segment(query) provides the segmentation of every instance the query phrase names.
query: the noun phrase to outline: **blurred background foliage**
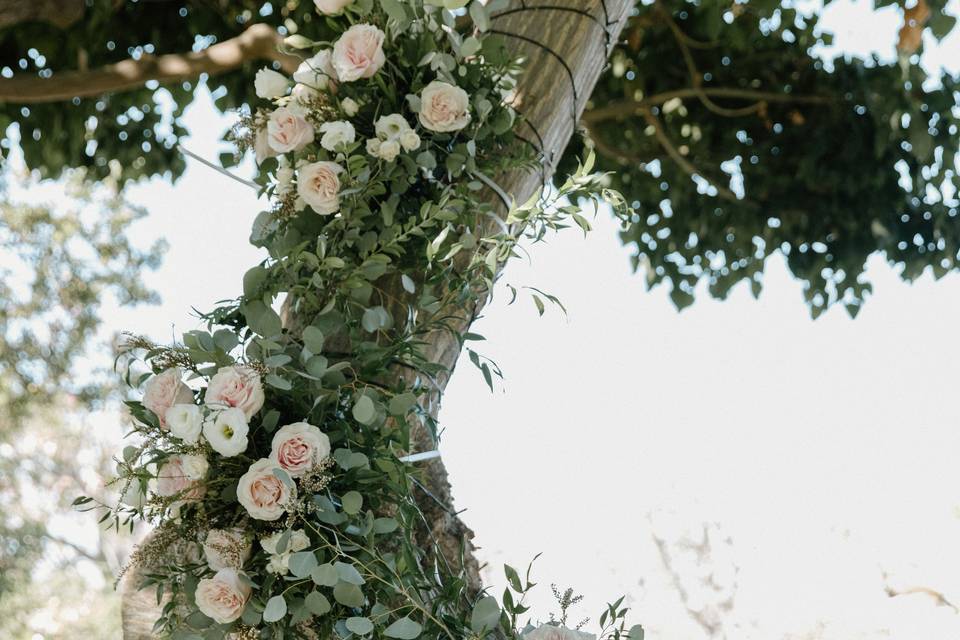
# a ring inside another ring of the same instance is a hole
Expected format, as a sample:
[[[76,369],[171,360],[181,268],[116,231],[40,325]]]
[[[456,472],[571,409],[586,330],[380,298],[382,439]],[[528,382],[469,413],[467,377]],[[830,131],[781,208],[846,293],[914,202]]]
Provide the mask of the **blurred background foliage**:
[[[719,299],[743,281],[759,296],[767,257],[784,253],[814,316],[839,303],[855,314],[871,291],[862,271],[869,255],[880,252],[910,281],[929,269],[938,277],[956,269],[960,239],[957,211],[958,80],[948,75],[927,76],[919,65],[923,32],[942,38],[955,25],[940,1],[904,0],[897,62],[821,57],[831,35],[818,29],[817,16],[790,1],[659,0],[639,4],[583,116],[584,138],[572,144],[562,163],[569,168],[586,145],[598,150],[600,165],[638,211],[621,235],[649,286],[666,284],[677,307],[691,305],[698,282]],[[267,24],[282,37],[315,17],[311,2],[232,0],[156,2],[0,0],[0,152],[21,154],[29,175],[7,165],[0,179],[0,531],[0,637],[115,637],[117,597],[109,595],[128,541],[98,535],[81,544],[61,534],[76,524],[68,505],[76,494],[102,495],[115,438],[90,426],[115,390],[110,376],[98,374],[107,352],[99,320],[106,305],[151,302],[140,275],[158,264],[162,247],[136,248],[127,238],[130,227],[143,214],[122,198],[125,183],[158,175],[174,181],[186,167],[176,142],[190,133],[180,118],[205,83],[221,110],[237,110],[252,101],[254,70],[276,61],[251,56],[224,73],[47,103],[10,84],[24,78],[57,82],[58,74],[91,72],[125,60],[149,62],[164,54],[192,55],[244,34],[253,24]]]

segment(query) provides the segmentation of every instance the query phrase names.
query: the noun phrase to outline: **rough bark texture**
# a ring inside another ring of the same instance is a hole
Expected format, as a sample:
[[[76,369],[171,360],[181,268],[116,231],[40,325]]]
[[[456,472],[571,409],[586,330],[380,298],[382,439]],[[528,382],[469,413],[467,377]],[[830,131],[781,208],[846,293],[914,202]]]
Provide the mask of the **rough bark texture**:
[[[79,97],[87,97],[122,91],[138,87],[151,80],[167,83],[193,79],[202,74],[216,75],[230,71],[251,60],[276,60],[289,72],[295,70],[299,62],[299,58],[281,53],[278,48],[282,38],[277,31],[265,24],[259,23],[253,25],[237,36],[198,52],[155,56],[145,55],[137,59],[130,59],[88,71],[62,71],[48,78],[22,73],[9,78],[0,78],[0,102],[23,104],[57,102]]]
[[[519,83],[516,95],[516,107],[525,116],[518,133],[543,153],[543,171],[509,173],[496,180],[501,189],[521,202],[527,199],[552,173],[575,128],[578,119],[633,5],[633,0],[515,0],[509,9],[495,17],[492,27],[527,57],[527,70]],[[473,534],[455,513],[447,472],[441,460],[435,459],[424,468],[426,487],[430,494],[421,497],[421,508],[432,527],[431,535],[451,564],[458,565],[462,545],[466,545],[466,570],[475,589],[480,587],[479,567],[470,542]],[[134,567],[123,580],[123,623],[125,640],[144,640],[151,637],[150,629],[158,611],[152,590],[137,592],[138,573]],[[451,372],[459,356],[461,342],[456,334],[466,333],[484,302],[479,300],[469,307],[448,310],[455,332],[438,332],[429,336],[426,354],[430,361],[442,364]],[[439,379],[434,393],[426,401],[426,407],[435,417],[439,411],[440,397],[450,376],[446,374]],[[420,428],[413,433],[417,452],[432,449],[433,443],[428,433]],[[292,325],[310,323],[288,310],[286,320]],[[399,377],[414,376],[410,370],[399,369],[394,373]],[[490,193],[491,202],[500,200]]]

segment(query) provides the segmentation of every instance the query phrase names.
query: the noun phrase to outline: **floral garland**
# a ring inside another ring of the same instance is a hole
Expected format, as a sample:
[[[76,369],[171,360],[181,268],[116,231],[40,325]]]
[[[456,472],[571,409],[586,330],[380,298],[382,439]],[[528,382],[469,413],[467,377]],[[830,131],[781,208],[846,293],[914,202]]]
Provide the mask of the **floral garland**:
[[[132,335],[124,351],[128,384],[143,391],[142,400],[129,402],[133,442],[118,460],[118,486],[124,497],[102,517],[118,528],[145,519],[157,527],[152,537],[134,553],[143,583],[167,598],[154,632],[171,638],[525,638],[529,640],[580,640],[597,637],[566,627],[566,610],[575,598],[560,598],[562,617],[537,628],[520,623],[531,581],[506,566],[509,587],[500,599],[473,591],[466,576],[423,537],[423,517],[415,495],[420,474],[410,448],[414,428],[437,433],[433,418],[422,405],[440,368],[422,355],[425,336],[448,328],[448,311],[487,297],[502,265],[514,254],[521,237],[537,242],[548,231],[588,223],[567,200],[603,198],[622,211],[622,200],[602,188],[603,176],[590,173],[590,161],[564,184],[521,205],[512,204],[504,220],[482,193],[496,186],[489,176],[538,164],[534,153],[512,134],[518,116],[508,103],[521,66],[499,39],[489,34],[490,15],[507,4],[500,0],[315,0],[317,14],[285,43],[305,58],[291,79],[267,68],[256,73],[256,91],[269,105],[243,117],[233,133],[241,151],[254,149],[261,169],[258,181],[275,204],[256,219],[251,241],[269,251],[269,258],[244,274],[244,295],[204,315],[210,330],[186,332],[181,345],[161,346]],[[641,627],[626,628],[624,609],[618,601],[600,616],[601,638],[639,640]],[[490,382],[491,364],[470,353]],[[286,293],[285,319],[273,306]],[[411,376],[390,375],[399,368],[417,373]]]

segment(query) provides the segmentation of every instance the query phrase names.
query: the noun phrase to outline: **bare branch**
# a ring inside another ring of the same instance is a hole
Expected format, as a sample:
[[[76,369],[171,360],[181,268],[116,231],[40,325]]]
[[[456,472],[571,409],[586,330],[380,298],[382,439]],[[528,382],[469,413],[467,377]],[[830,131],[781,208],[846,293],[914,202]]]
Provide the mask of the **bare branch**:
[[[46,22],[60,28],[66,28],[77,22],[84,14],[84,0],[0,0],[0,29],[27,22]]]
[[[299,63],[299,58],[281,52],[278,47],[282,38],[274,29],[263,23],[256,23],[238,36],[212,46],[202,51],[183,54],[169,54],[158,56],[144,56],[136,60],[130,59],[89,71],[67,71],[53,74],[49,79],[32,75],[18,74],[11,78],[0,78],[0,103],[32,104],[63,101],[78,97],[88,97],[136,88],[151,80],[162,82],[176,82],[195,78],[202,74],[217,75],[234,69],[251,60],[261,59],[278,61],[285,70],[293,71]]]

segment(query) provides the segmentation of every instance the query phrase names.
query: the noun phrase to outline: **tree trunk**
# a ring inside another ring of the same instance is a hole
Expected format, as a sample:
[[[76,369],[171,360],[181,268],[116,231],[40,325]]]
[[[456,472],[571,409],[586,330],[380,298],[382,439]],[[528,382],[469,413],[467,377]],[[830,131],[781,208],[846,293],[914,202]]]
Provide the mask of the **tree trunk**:
[[[568,142],[609,54],[633,6],[633,0],[514,0],[508,9],[494,16],[491,30],[506,37],[509,45],[527,57],[527,68],[516,89],[515,105],[524,118],[517,133],[542,152],[542,171],[513,171],[495,179],[501,190],[520,202],[524,201],[551,176]],[[427,521],[432,523],[432,535],[451,564],[458,565],[462,545],[466,545],[465,568],[475,589],[480,589],[479,566],[470,543],[472,533],[455,514],[447,472],[440,459],[435,459],[424,466],[426,492],[419,501]],[[122,582],[124,640],[145,640],[152,637],[150,629],[159,609],[152,589],[137,592],[138,570],[132,567]],[[436,332],[428,337],[424,355],[431,361],[442,365],[451,373],[460,353],[460,336],[466,333],[486,300],[477,300],[470,306],[448,310],[453,332]],[[439,410],[440,398],[450,375],[438,378],[436,388],[424,403],[434,417]],[[417,452],[434,448],[430,435],[418,428],[412,435]],[[291,326],[309,324],[309,319],[299,318],[289,308],[285,318]],[[413,372],[400,369],[393,374],[399,377],[414,376]],[[499,203],[500,199],[491,192],[489,198]]]

